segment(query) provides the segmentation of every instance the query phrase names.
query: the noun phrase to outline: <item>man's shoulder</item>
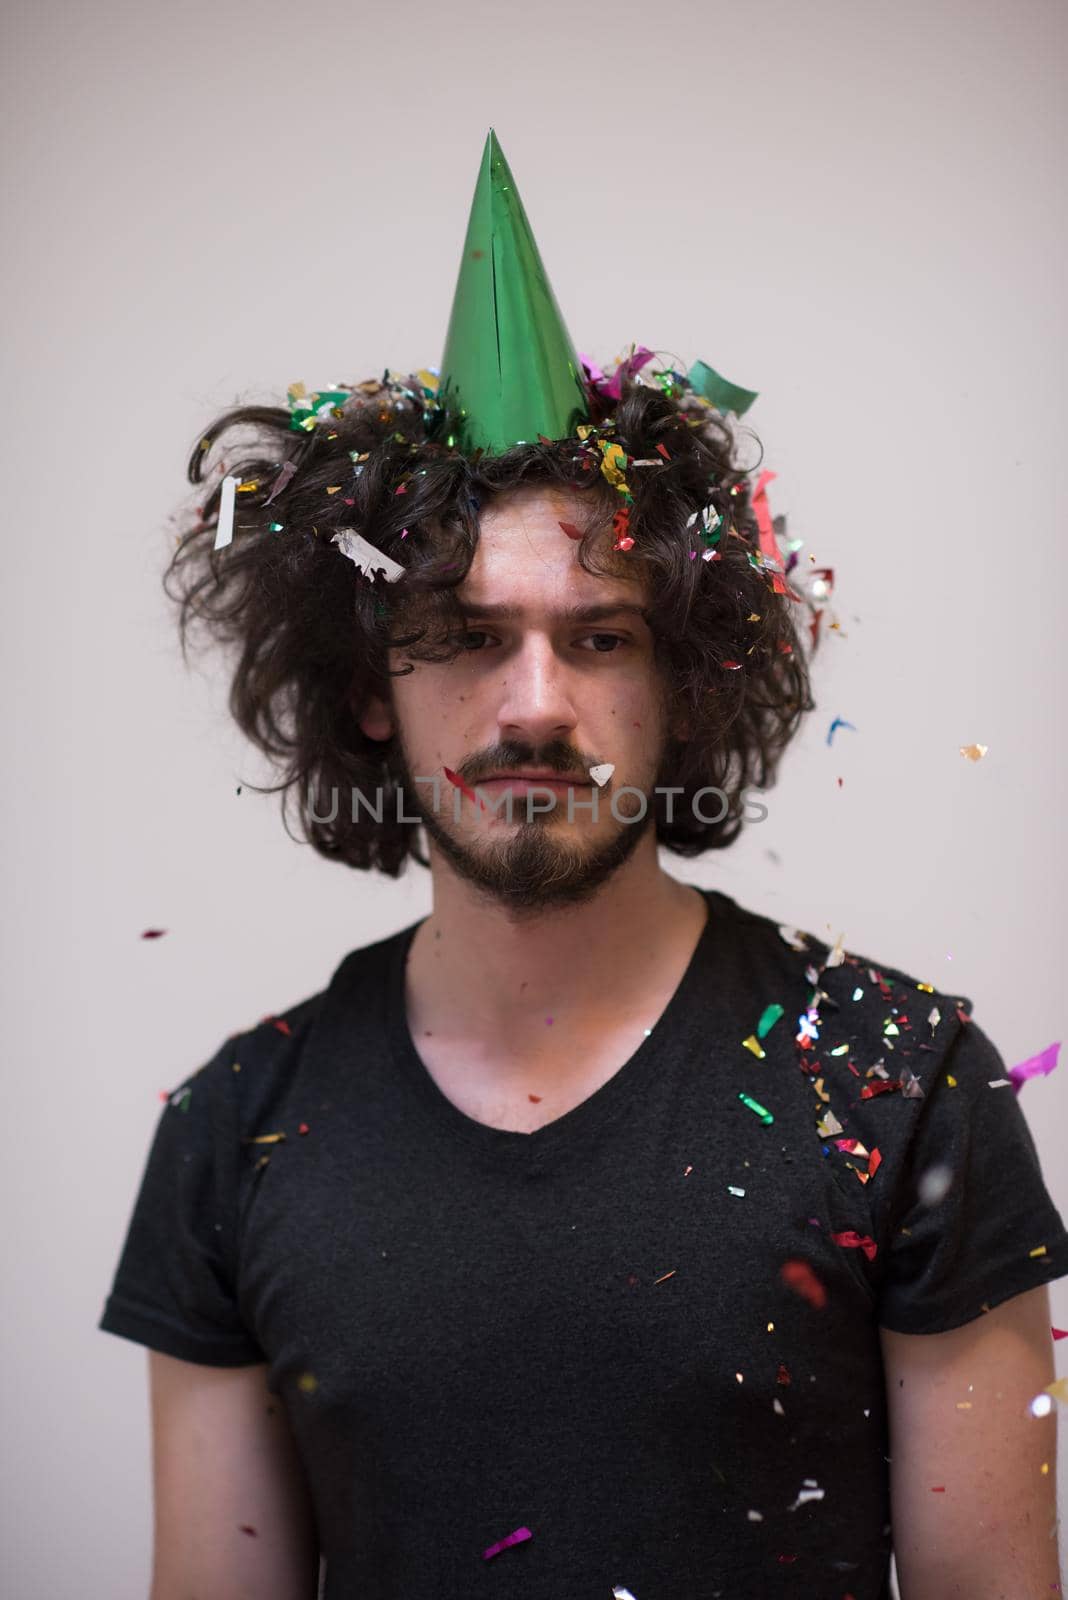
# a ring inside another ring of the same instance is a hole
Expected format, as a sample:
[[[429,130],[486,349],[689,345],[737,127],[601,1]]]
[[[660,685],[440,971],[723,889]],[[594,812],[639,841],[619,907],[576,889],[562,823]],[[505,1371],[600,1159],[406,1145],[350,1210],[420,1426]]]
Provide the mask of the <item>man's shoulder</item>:
[[[347,1015],[360,1015],[364,1008],[360,1001],[380,1000],[388,975],[391,957],[410,930],[406,927],[350,950],[338,961],[327,981],[317,991],[261,1015],[258,1019],[228,1034],[211,1058],[197,1070],[190,1082],[197,1080],[236,1096],[247,1117],[298,1073],[318,1026],[333,1005],[344,1005]]]

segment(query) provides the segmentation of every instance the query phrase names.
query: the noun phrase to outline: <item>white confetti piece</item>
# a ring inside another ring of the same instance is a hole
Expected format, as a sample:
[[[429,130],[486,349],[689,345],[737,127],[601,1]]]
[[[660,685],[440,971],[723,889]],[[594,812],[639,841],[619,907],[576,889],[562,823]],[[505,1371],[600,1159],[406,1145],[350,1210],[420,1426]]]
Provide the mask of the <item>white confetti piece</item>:
[[[778,931],[783,940],[792,948],[799,951],[808,949],[806,935],[796,928],[780,925]]]
[[[814,1479],[805,1479],[803,1487],[800,1491],[796,1500],[787,1510],[794,1511],[802,1505],[810,1501],[824,1499],[824,1490],[818,1487]]]
[[[592,780],[600,787],[611,777],[615,769],[614,764],[608,763],[603,763],[589,768],[589,774]]]
[[[623,1586],[614,1586],[612,1591],[614,1600],[636,1600],[636,1598],[629,1589]]]
[[[236,490],[240,481],[236,476],[228,475],[222,479],[216,535],[213,548],[217,550],[230,544],[233,536],[234,516]]]
[[[733,1195],[739,1197],[745,1197],[746,1191],[744,1188],[732,1186],[728,1186],[728,1192]]]
[[[382,573],[388,582],[393,582],[402,577],[406,569],[386,555],[353,529],[342,528],[335,533],[331,541],[339,546],[341,553],[351,560],[369,577],[373,580],[377,573]]]

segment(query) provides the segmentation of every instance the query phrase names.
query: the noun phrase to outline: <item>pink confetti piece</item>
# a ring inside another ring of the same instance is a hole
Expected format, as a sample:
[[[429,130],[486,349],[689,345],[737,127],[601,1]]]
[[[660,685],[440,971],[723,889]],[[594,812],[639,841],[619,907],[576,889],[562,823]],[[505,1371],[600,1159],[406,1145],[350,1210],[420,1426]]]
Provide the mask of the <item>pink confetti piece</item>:
[[[1064,1338],[1068,1338],[1068,1330],[1061,1330],[1052,1326],[1051,1331],[1053,1340],[1056,1341]]]
[[[483,1553],[483,1559],[488,1560],[510,1546],[529,1540],[532,1536],[531,1530],[523,1526],[518,1528],[495,1544],[487,1548]]]
[[[1037,1075],[1048,1075],[1057,1066],[1060,1040],[1051,1044],[1038,1054],[1011,1068],[1009,1075],[1015,1091],[1018,1095],[1024,1082]]]
[[[289,484],[296,472],[296,464],[292,462],[285,462],[280,469],[272,484],[271,491],[265,504],[270,505],[274,500]]]

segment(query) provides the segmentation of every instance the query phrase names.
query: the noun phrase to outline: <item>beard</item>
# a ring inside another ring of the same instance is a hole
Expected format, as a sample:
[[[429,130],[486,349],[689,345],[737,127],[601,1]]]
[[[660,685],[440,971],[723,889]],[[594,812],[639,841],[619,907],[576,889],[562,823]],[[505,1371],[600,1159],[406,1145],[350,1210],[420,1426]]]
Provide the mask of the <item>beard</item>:
[[[608,837],[587,842],[575,824],[566,820],[566,806],[558,795],[553,809],[528,816],[525,797],[512,795],[514,821],[503,821],[494,838],[463,839],[449,825],[450,806],[443,807],[447,820],[426,805],[412,778],[407,754],[398,738],[395,752],[406,809],[418,814],[429,840],[433,841],[461,879],[497,907],[505,907],[515,922],[536,918],[543,913],[589,903],[603,884],[630,858],[656,817],[651,795],[647,794],[644,815],[638,817],[638,797],[629,793],[618,798],[616,808],[623,821],[611,813],[612,831]],[[523,752],[516,759],[539,765],[549,764]],[[508,818],[506,801],[499,806],[499,814]],[[474,804],[465,796],[461,802],[465,807]]]

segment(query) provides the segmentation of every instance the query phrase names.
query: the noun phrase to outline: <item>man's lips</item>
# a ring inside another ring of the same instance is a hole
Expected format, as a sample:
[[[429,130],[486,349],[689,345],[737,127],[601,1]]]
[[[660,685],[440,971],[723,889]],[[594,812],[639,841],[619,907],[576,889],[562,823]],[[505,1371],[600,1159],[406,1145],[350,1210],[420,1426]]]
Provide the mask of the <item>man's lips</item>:
[[[590,780],[586,776],[574,774],[563,774],[548,772],[515,772],[513,773],[498,773],[476,780],[476,785],[480,783],[513,782],[546,783],[564,786],[571,785],[589,786]]]

